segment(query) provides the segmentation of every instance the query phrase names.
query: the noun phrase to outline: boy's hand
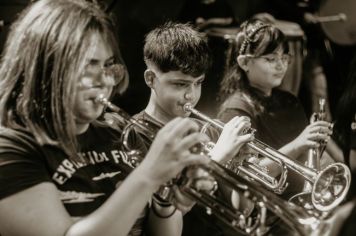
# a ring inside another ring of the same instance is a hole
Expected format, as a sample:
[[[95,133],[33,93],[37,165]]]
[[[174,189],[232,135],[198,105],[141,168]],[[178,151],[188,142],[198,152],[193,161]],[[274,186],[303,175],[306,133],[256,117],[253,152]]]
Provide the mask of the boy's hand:
[[[246,130],[249,130],[251,127],[251,123],[249,118],[245,116],[237,117],[237,116],[232,119],[225,125],[223,130],[216,144],[210,154],[213,160],[222,163],[227,161],[236,156],[240,149],[246,142],[251,141],[254,137],[254,133],[246,133]]]

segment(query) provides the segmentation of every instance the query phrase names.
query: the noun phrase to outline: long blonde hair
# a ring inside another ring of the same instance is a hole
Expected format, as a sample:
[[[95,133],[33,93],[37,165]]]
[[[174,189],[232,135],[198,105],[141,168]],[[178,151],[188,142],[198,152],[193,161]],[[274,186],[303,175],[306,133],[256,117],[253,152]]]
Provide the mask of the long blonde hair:
[[[75,87],[83,69],[88,49],[93,34],[99,34],[112,48],[116,57],[122,62],[117,43],[114,25],[107,15],[95,4],[80,0],[41,0],[34,3],[24,10],[12,27],[5,45],[5,49],[1,59],[0,74],[0,87],[4,90],[0,96],[0,108],[1,126],[17,129],[23,129],[32,133],[40,144],[50,144],[60,146],[64,151],[72,156],[76,153],[77,147],[76,136],[74,132],[74,119],[72,109],[74,102]],[[120,93],[126,89],[128,82],[127,71],[123,82],[117,86]]]

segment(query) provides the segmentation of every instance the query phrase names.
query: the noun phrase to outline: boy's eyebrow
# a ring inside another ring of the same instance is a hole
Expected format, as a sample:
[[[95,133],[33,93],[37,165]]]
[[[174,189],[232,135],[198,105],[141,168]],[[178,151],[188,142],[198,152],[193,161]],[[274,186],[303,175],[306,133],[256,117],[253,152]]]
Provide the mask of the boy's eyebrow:
[[[194,80],[190,79],[180,78],[174,79],[174,81],[181,82],[192,82],[193,80],[196,81],[201,81],[205,80],[205,75],[203,75],[200,77],[192,79]]]
[[[196,80],[188,79],[180,79],[172,80],[172,82],[188,83],[190,83],[201,82],[205,80],[205,78],[201,78]]]

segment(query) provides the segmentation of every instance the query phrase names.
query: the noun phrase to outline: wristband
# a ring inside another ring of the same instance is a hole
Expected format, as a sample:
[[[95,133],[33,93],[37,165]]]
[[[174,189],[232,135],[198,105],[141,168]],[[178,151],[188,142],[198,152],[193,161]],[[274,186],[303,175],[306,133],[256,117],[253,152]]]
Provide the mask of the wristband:
[[[155,204],[159,205],[160,207],[165,208],[173,206],[171,203],[168,207],[168,205],[163,205],[163,206],[158,203],[154,201],[153,200],[152,209],[153,213],[158,217],[164,219],[171,217],[176,212],[177,208],[175,207],[174,206],[174,210],[170,213],[166,215],[163,215],[157,211]]]

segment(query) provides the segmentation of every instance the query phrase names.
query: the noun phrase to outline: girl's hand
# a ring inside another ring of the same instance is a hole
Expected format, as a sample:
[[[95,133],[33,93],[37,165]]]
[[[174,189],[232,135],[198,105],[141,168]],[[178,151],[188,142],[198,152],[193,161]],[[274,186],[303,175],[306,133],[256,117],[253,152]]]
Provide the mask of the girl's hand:
[[[195,205],[196,201],[185,194],[183,188],[192,188],[200,192],[205,192],[208,194],[213,194],[217,189],[217,181],[206,171],[202,168],[195,166],[197,167],[189,167],[184,174],[183,178],[187,178],[186,183],[189,184],[182,186],[173,186],[173,191],[174,195],[173,201],[172,201],[175,206],[185,214],[187,212]]]
[[[331,123],[324,121],[317,121],[313,123],[312,123],[306,127],[298,137],[294,140],[293,141],[293,145],[294,143],[296,149],[300,149],[302,151],[306,151],[307,149],[314,148],[318,148],[320,145],[320,143],[327,142],[329,139],[332,132],[333,125]]]
[[[193,147],[201,143],[205,143],[209,140],[207,136],[198,132],[198,125],[193,121],[187,118],[183,118],[177,117],[166,125],[159,131],[146,156],[138,168],[143,169],[149,179],[159,185],[165,183],[176,176],[186,167],[192,165],[202,165],[206,164],[210,161],[209,158],[199,153],[192,153]]]

